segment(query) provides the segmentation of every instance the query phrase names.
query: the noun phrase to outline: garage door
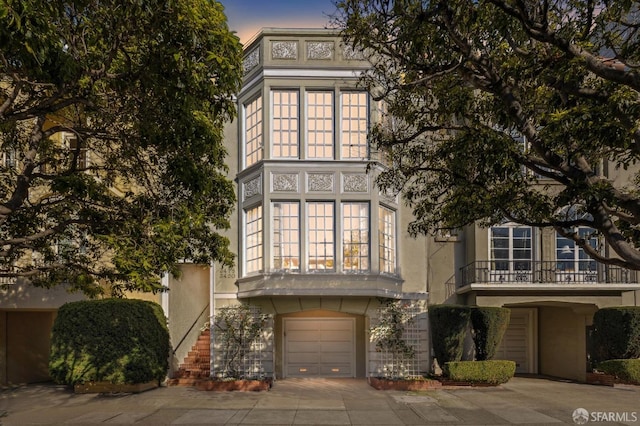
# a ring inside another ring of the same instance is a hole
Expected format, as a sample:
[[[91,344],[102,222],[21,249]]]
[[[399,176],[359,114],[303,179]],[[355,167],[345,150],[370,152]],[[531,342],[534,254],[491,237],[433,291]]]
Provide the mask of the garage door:
[[[355,320],[351,318],[284,318],[284,367],[285,377],[355,377]]]
[[[512,308],[509,326],[506,331],[500,346],[494,359],[502,359],[511,360],[516,362],[516,373],[537,373],[536,368],[535,355],[536,351],[535,344],[535,309],[516,309]]]

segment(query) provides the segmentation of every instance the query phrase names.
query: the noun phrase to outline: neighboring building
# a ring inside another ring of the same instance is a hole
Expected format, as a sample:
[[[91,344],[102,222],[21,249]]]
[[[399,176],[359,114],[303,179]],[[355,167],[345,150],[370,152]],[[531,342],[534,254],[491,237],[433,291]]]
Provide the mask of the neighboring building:
[[[599,264],[587,258],[579,248],[550,229],[538,229],[507,223],[487,229],[472,225],[453,235],[411,238],[406,231],[412,214],[395,194],[381,193],[374,184],[375,175],[384,167],[367,145],[366,133],[370,125],[381,119],[380,106],[358,87],[358,77],[370,65],[332,30],[264,29],[245,46],[244,85],[238,96],[238,119],[226,127],[229,177],[237,181],[238,207],[227,235],[238,258],[234,270],[216,266],[183,264],[181,279],[164,278],[169,291],[160,295],[138,295],[161,303],[169,320],[172,345],[172,375],[188,355],[206,323],[223,307],[244,303],[271,315],[259,354],[250,367],[252,372],[279,377],[364,377],[399,368],[405,375],[431,371],[431,351],[426,314],[429,305],[445,303],[511,307],[511,322],[497,357],[516,360],[518,372],[586,380],[588,337],[594,311],[605,306],[640,305],[640,286],[636,272]],[[40,290],[21,283],[0,294],[0,383],[45,380],[50,328],[59,305],[78,298],[59,289]],[[379,322],[379,308],[388,300],[400,301],[413,319],[404,333],[417,355],[410,363],[377,349],[368,330]],[[213,370],[220,367],[221,345],[211,345]],[[8,153],[3,162],[14,161]],[[72,149],[74,140],[65,140]]]

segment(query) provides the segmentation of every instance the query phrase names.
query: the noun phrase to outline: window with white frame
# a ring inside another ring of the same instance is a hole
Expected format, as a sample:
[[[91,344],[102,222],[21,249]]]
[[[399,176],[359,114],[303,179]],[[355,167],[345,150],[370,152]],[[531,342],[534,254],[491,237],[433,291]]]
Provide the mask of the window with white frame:
[[[307,157],[315,159],[330,159],[334,158],[333,137],[333,92],[313,91],[306,94],[306,112],[307,116],[306,123],[306,127]]]
[[[244,211],[245,213],[245,270],[246,274],[256,273],[263,270],[263,239],[262,206],[260,205]]]
[[[288,90],[274,90],[272,93],[272,156],[275,158],[298,158],[298,132],[299,96],[298,91]]]
[[[379,206],[379,254],[380,272],[392,274],[396,273],[396,213],[395,211],[383,206]]]
[[[262,97],[260,96],[245,105],[245,166],[248,167],[263,159],[262,117]]]
[[[584,273],[596,271],[596,261],[589,257],[584,250],[576,244],[574,240],[562,236],[556,232],[556,267],[558,272],[568,272],[572,273],[577,272]],[[595,229],[588,227],[578,227],[576,230],[580,238],[585,239],[591,247],[597,248],[597,239]]]
[[[528,226],[506,225],[502,226],[495,226],[490,228],[490,242],[491,264],[491,270],[496,271],[506,271],[510,272],[527,271],[531,271],[532,251],[532,228]]]
[[[274,202],[272,205],[272,219],[273,234],[272,247],[273,269],[278,270],[300,271],[300,229],[299,206],[299,202]]]
[[[362,159],[367,158],[367,138],[368,116],[368,104],[366,92],[344,92],[340,94],[341,103],[341,158],[345,159],[350,158],[357,158]]]
[[[342,235],[343,271],[369,271],[369,203],[342,203]]]
[[[335,271],[335,265],[334,221],[334,204],[331,202],[307,202],[308,242],[308,263],[307,267],[310,272],[323,271]]]

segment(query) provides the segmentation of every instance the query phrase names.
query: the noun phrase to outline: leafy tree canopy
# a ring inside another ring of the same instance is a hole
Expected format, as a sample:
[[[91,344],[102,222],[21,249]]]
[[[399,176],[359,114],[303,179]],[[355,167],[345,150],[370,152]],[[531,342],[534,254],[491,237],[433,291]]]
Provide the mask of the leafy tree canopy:
[[[159,291],[159,278],[162,271],[178,272],[177,262],[183,259],[199,262],[219,261],[231,265],[234,257],[219,230],[228,228],[235,195],[224,164],[223,125],[236,114],[232,95],[239,90],[241,78],[241,44],[228,27],[221,3],[209,0],[56,0],[7,0],[0,5],[0,140],[3,159],[0,170],[0,279],[29,278],[36,285],[48,287],[64,283],[93,297],[107,290],[116,295],[126,290]]]
[[[373,146],[387,153],[392,166],[377,181],[384,188],[402,190],[416,217],[409,230],[415,234],[462,227],[477,221],[486,226],[508,220],[527,225],[553,227],[561,235],[571,238],[594,259],[640,270],[640,199],[637,161],[640,157],[640,1],[583,0],[572,1],[458,0],[340,0],[336,23],[343,31],[346,41],[366,53],[374,66],[363,79],[368,89],[384,102],[388,118],[374,128],[370,136]],[[591,247],[586,238],[576,231],[579,226],[593,227],[612,250]]]

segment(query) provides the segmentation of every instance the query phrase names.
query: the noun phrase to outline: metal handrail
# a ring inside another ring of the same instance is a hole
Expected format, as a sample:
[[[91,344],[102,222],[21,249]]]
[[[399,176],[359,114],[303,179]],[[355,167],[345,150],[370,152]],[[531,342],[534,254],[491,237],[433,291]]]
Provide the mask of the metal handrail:
[[[559,284],[584,283],[600,284],[621,283],[639,283],[637,271],[624,268],[617,266],[604,264],[588,260],[570,261],[498,260],[490,261],[486,260],[473,262],[460,268],[461,274],[460,286],[464,286],[474,283],[555,283]]]
[[[210,305],[208,303],[203,310],[198,316],[184,335],[180,341],[176,346],[173,351],[173,355],[175,355],[177,351],[186,338],[190,333],[198,322],[203,314],[208,310]]]

